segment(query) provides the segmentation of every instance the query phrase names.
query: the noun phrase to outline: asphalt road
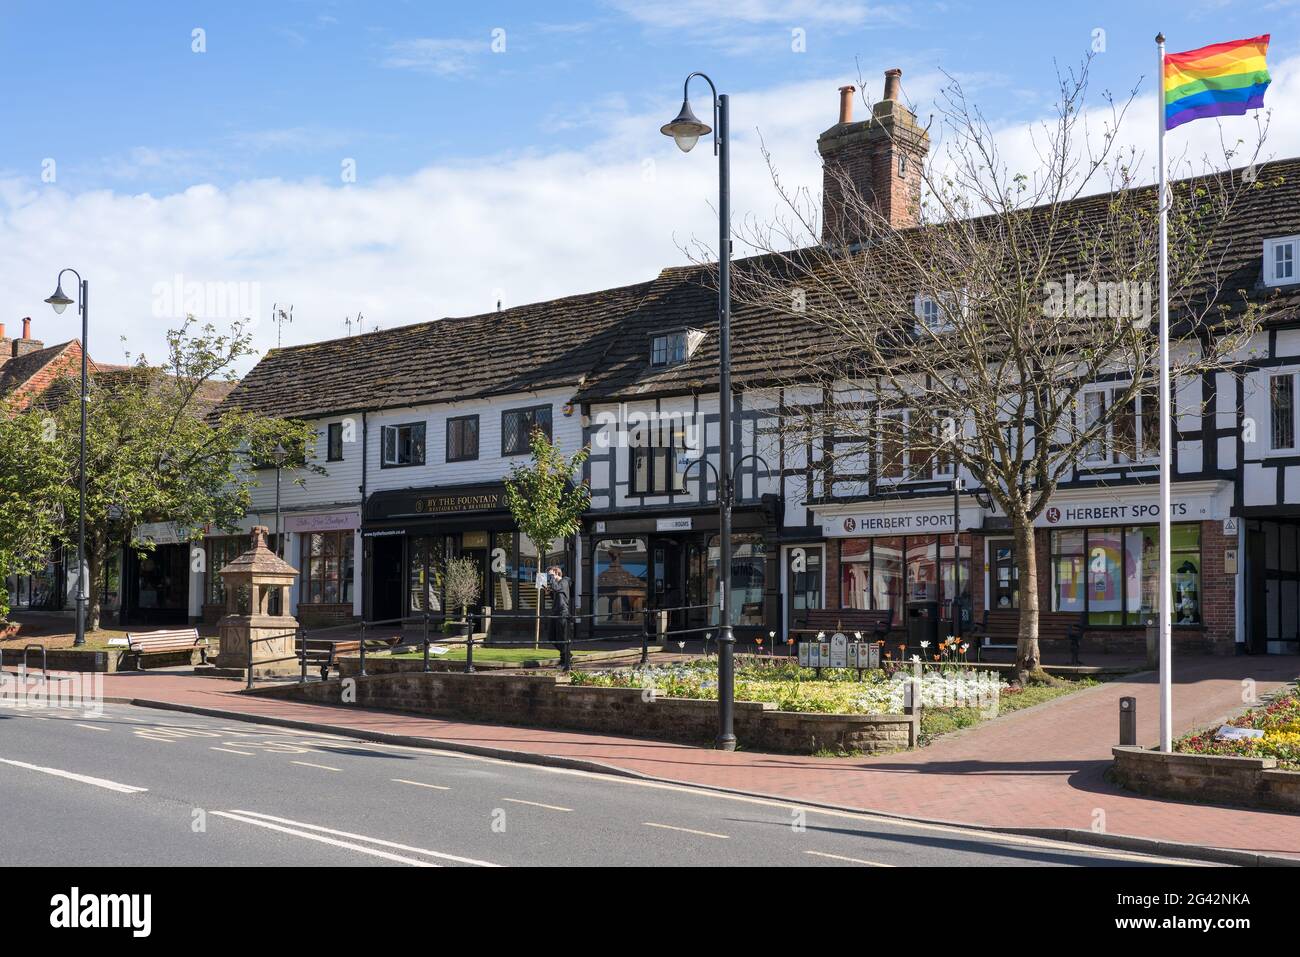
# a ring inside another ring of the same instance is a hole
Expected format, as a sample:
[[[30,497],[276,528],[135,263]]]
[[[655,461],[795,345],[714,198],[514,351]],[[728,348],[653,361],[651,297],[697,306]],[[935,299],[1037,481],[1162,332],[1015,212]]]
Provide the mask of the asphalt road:
[[[822,810],[570,770],[552,769],[454,753],[402,747],[124,705],[106,705],[98,716],[75,710],[0,710],[0,865],[585,866],[1088,866],[1124,866],[1186,863],[1131,853]]]

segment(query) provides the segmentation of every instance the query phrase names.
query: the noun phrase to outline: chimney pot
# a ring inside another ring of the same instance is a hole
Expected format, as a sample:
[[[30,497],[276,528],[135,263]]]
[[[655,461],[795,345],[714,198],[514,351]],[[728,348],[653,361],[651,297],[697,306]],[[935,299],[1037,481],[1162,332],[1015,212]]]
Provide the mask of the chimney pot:
[[[24,339],[30,339],[31,321],[31,317],[25,317],[22,321],[23,326],[22,337]]]
[[[901,78],[902,71],[898,68],[893,68],[885,71],[884,101],[893,102],[898,102],[900,94]]]
[[[5,323],[0,322],[0,340],[6,339],[5,330]]]
[[[840,100],[839,115],[839,124],[846,124],[852,122],[853,100],[853,94],[857,91],[854,85],[846,85],[839,87]]]

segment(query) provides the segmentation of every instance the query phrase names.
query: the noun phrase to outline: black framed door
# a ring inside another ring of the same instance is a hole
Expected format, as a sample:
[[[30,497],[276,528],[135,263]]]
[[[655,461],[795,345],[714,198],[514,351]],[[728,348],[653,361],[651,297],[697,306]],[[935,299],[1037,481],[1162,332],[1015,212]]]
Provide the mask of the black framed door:
[[[679,540],[668,538],[652,538],[651,543],[651,563],[648,602],[649,607],[655,610],[666,609],[678,609],[687,604],[685,585],[686,574],[683,544]],[[669,630],[679,630],[685,627],[685,613],[679,610],[670,612],[668,626]]]
[[[1267,595],[1267,584],[1265,534],[1261,529],[1248,529],[1246,535],[1246,563],[1247,575],[1245,592],[1246,604],[1244,619],[1247,632],[1247,643],[1249,654],[1266,654],[1268,646]]]
[[[405,535],[376,536],[372,541],[372,597],[371,620],[376,622],[404,618]]]

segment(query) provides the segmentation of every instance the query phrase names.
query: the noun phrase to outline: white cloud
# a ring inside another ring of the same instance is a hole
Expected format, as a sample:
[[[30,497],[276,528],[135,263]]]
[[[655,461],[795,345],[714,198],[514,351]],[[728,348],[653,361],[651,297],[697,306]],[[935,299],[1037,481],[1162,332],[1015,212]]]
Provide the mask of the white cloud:
[[[51,343],[79,335],[72,312],[57,317],[43,305],[59,268],[73,265],[91,282],[91,353],[105,362],[119,360],[122,334],[132,350],[159,354],[170,319],[154,316],[157,291],[182,281],[236,290],[260,324],[255,331],[258,349],[275,346],[275,327],[268,321],[272,302],[295,304],[294,323],[284,329],[286,344],[343,336],[344,317],[364,313],[367,325],[387,328],[428,319],[490,311],[500,292],[507,306],[653,278],[662,267],[686,261],[679,247],[697,238],[711,247],[716,243],[716,163],[706,142],[686,156],[657,131],[678,108],[669,89],[652,113],[617,112],[572,151],[483,157],[472,163],[436,164],[409,176],[359,182],[255,180],[224,188],[204,184],[166,195],[105,190],[77,193],[28,179],[0,178],[0,287],[7,291],[0,322],[34,316],[35,335]],[[838,77],[732,96],[734,215],[770,219],[778,202],[760,152],[759,129],[786,186],[821,190],[815,139],[836,117]],[[1269,150],[1276,157],[1300,155],[1300,122],[1291,111],[1277,109]],[[1217,142],[1217,124],[1200,121],[1170,135],[1170,152],[1196,154]],[[1268,102],[1278,105],[1300,99],[1300,58],[1277,63]],[[1137,105],[1123,134],[1154,156],[1154,102],[1149,96]],[[998,133],[1012,166],[1031,167],[1030,147],[1022,127],[1008,127]],[[934,74],[912,74],[907,87],[924,117],[939,80]],[[1248,117],[1224,121],[1229,136],[1253,127]],[[138,157],[144,165],[157,159],[145,151]]]
[[[393,42],[388,48],[383,62],[384,66],[397,69],[407,69],[443,76],[462,75],[473,71],[475,58],[490,51],[488,41],[454,38],[413,38]]]

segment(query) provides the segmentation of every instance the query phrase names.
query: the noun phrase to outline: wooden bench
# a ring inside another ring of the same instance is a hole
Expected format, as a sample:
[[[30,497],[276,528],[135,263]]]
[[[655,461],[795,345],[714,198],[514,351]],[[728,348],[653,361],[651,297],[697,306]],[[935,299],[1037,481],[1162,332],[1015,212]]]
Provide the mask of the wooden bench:
[[[987,610],[982,621],[976,623],[968,637],[976,639],[977,661],[979,651],[987,647],[1015,647],[1018,642],[1020,615],[1018,610]],[[1082,614],[1069,612],[1039,612],[1039,641],[1069,641],[1072,663],[1078,664],[1078,654],[1084,628]]]
[[[864,640],[884,640],[890,632],[892,616],[889,610],[870,610],[843,608],[839,609],[810,609],[798,620],[795,627],[790,629],[790,634],[796,638],[815,635],[821,632],[829,633],[842,632],[850,635],[861,631]]]
[[[310,667],[319,667],[322,681],[328,680],[329,669],[338,669],[338,659],[341,655],[359,652],[361,643],[359,638],[338,640],[303,638],[300,634],[295,641],[295,654]]]
[[[144,670],[143,660],[146,655],[190,652],[190,660],[193,664],[193,651],[199,651],[202,663],[207,664],[208,640],[199,636],[196,628],[189,628],[141,634],[127,634],[127,653],[134,656],[140,670]]]

